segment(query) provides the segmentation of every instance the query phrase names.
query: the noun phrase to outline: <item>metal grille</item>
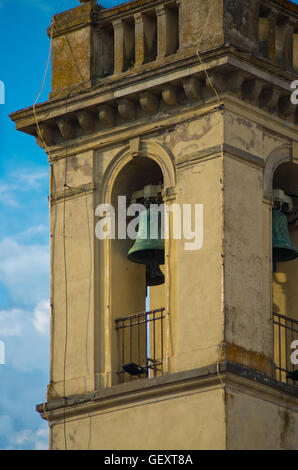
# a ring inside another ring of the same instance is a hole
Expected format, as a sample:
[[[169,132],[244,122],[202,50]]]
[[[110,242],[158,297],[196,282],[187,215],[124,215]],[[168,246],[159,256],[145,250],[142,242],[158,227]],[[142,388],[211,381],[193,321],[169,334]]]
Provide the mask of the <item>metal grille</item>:
[[[121,383],[139,377],[145,377],[149,378],[158,376],[163,374],[164,335],[164,308],[160,308],[152,311],[135,314],[115,320],[118,339],[119,363],[119,368],[118,373]],[[132,364],[138,367],[139,373],[132,374],[126,371],[125,367]]]
[[[295,368],[298,369],[297,365],[293,364],[291,360],[291,356],[295,348],[293,348],[293,342],[298,340],[298,321],[289,317],[277,313],[273,313],[274,335],[274,356],[275,376],[276,380],[298,386],[298,382],[286,376],[295,371]]]

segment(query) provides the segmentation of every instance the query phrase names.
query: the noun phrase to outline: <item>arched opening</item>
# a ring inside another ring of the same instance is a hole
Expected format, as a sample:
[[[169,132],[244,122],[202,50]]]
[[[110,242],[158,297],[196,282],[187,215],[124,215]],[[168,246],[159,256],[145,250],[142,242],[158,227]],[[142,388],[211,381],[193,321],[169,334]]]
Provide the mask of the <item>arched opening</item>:
[[[293,352],[296,348],[295,343],[298,339],[298,291],[297,287],[298,275],[298,165],[291,162],[282,163],[276,170],[273,179],[273,202],[272,225],[273,271],[273,309],[274,331],[274,359],[277,380],[294,384],[291,376],[298,366],[293,361]]]
[[[112,383],[123,382],[141,377],[149,377],[162,374],[163,326],[163,309],[165,282],[164,277],[159,285],[151,285],[148,289],[148,270],[147,263],[153,251],[147,250],[148,240],[139,240],[140,229],[144,219],[137,210],[133,216],[129,210],[132,204],[145,204],[149,192],[151,202],[161,204],[162,200],[164,182],[161,168],[153,159],[142,156],[135,156],[119,172],[114,182],[111,194],[111,204],[115,211],[115,238],[111,240],[110,249],[110,288],[112,331],[111,353],[112,357]],[[135,248],[136,254],[142,253],[141,261],[134,261],[138,256],[128,256]],[[131,233],[128,229],[132,223],[137,240],[131,238]],[[141,252],[135,247],[144,244],[144,248]],[[164,275],[164,266],[159,267]],[[138,225],[136,216],[140,216]]]

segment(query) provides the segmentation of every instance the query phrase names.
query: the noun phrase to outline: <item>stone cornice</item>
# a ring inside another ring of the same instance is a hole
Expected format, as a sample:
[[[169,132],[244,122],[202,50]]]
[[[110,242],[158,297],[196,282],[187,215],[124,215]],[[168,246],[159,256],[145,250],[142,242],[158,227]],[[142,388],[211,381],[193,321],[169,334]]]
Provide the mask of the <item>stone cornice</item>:
[[[145,400],[153,400],[171,395],[171,396],[198,392],[220,387],[229,390],[236,390],[256,396],[265,400],[277,403],[282,406],[284,404],[298,411],[298,388],[293,386],[275,381],[264,374],[242,366],[227,361],[221,363],[218,369],[216,364],[198,369],[171,374],[152,379],[144,379],[119,385],[82,395],[58,399],[37,406],[36,408],[43,418],[50,422],[54,422],[83,414],[100,412],[118,406],[125,406]]]
[[[162,132],[169,131],[179,124],[195,119],[199,119],[203,116],[211,113],[222,112],[213,98],[205,102],[203,106],[198,105],[191,108],[182,107],[179,113],[175,112],[171,114],[168,113],[160,114],[157,119],[144,119],[127,123],[109,130],[96,132],[88,136],[70,141],[67,145],[63,143],[51,148],[49,157],[49,161],[52,161],[91,150],[99,150],[125,142],[130,139],[137,137],[141,137],[145,139],[153,136]]]
[[[92,90],[79,90],[79,93],[71,95],[66,98],[60,98],[41,103],[36,106],[36,113],[39,121],[44,121],[64,115],[67,112],[71,113],[91,106],[104,104],[110,101],[132,95],[136,91],[141,92],[166,83],[195,74],[200,73],[205,69],[205,65],[200,64],[196,55],[196,60],[178,57],[174,64],[171,62],[157,65],[158,71],[150,67],[146,73],[146,63],[143,67],[145,70],[140,79],[140,75],[127,71],[115,77],[114,75],[101,80],[100,84],[93,87]],[[32,106],[9,114],[11,118],[16,124],[17,130],[23,130],[28,132],[35,124]],[[214,56],[214,51],[212,54],[208,54],[210,63],[206,64],[207,69],[220,65],[224,65],[228,63],[227,57],[221,58],[221,54]]]
[[[199,81],[206,85],[206,71],[218,74],[223,74],[223,90],[218,91],[226,91],[227,77],[229,73],[233,75],[237,71],[244,76],[242,81],[255,80],[261,84],[260,90],[270,87],[278,90],[279,98],[290,97],[291,91],[290,86],[291,80],[295,80],[295,75],[288,74],[284,77],[277,73],[273,73],[272,67],[267,71],[260,67],[260,63],[254,64],[250,63],[243,57],[231,54],[227,55],[221,55],[222,51],[218,51],[218,57],[214,58],[214,51],[203,65],[198,59],[189,61],[185,59],[177,62],[175,70],[172,63],[158,69],[158,75],[151,70],[143,74],[141,82],[138,76],[125,76],[111,79],[107,79],[99,86],[94,88],[90,91],[83,91],[79,94],[63,99],[54,100],[36,105],[37,120],[51,127],[56,127],[54,120],[66,114],[76,119],[76,114],[82,110],[88,110],[92,113],[96,112],[101,105],[108,104],[115,108],[118,101],[124,98],[129,98],[134,101],[139,99],[139,95],[145,91],[151,92],[155,95],[159,96],[159,100],[165,98],[161,96],[163,87],[171,84],[183,89],[183,82],[190,77],[195,77]],[[16,123],[16,128],[36,136],[35,122],[32,107],[10,114],[11,119]],[[242,93],[243,82],[239,89],[231,92]],[[218,86],[215,82],[215,86],[220,87],[220,80]],[[187,92],[185,86],[183,92]],[[262,102],[258,103],[262,108]]]
[[[292,11],[290,12],[295,14],[294,15],[298,20],[298,6],[292,2],[288,0],[267,0],[269,5],[267,6],[270,6],[278,8],[280,11],[287,12]]]
[[[79,138],[51,147],[50,151],[49,160],[52,161],[71,155],[76,155],[86,151],[103,149],[123,142],[135,137],[148,138],[165,131],[169,131],[181,123],[200,118],[211,113],[224,113],[226,111],[238,114],[241,105],[241,116],[253,121],[263,128],[265,132],[274,135],[286,143],[290,144],[292,140],[298,139],[296,127],[293,123],[289,123],[285,126],[284,121],[277,116],[272,115],[265,111],[239,99],[231,94],[227,94],[224,98],[222,107],[218,107],[217,99],[214,96],[202,103],[198,101],[191,106],[181,106],[178,113],[176,107],[172,114],[166,113],[160,113],[155,119],[154,115],[150,120],[145,119],[129,122],[120,126],[110,128],[103,131],[99,131],[86,135],[83,139]],[[205,149],[191,156],[189,160],[187,155],[183,161],[177,161],[177,167],[196,163],[194,162],[198,159],[204,158],[209,155],[212,149]],[[241,153],[234,148],[233,155],[258,166],[264,166],[262,158],[245,152]]]

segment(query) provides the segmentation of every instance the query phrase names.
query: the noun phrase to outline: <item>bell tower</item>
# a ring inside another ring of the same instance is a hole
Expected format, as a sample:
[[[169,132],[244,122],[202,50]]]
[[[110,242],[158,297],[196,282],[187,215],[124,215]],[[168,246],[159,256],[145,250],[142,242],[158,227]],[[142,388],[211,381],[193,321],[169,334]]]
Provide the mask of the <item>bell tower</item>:
[[[46,403],[36,406],[42,418],[49,422],[51,449],[297,449],[298,417],[297,355],[298,343],[298,258],[298,117],[295,90],[298,71],[298,6],[287,0],[135,0],[106,10],[94,1],[81,0],[77,8],[55,15],[48,31],[52,46],[52,90],[48,101],[11,114],[17,129],[34,136],[47,153],[50,165],[51,269],[51,361]],[[155,239],[147,235],[154,213],[148,209],[151,204],[156,206]],[[136,205],[144,205],[136,221]]]

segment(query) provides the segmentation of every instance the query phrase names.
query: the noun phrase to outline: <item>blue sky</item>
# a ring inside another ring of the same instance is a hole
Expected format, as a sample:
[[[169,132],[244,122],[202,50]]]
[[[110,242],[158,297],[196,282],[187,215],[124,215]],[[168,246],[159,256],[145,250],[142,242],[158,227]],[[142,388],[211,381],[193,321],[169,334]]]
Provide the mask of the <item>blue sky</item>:
[[[41,86],[49,49],[49,40],[45,32],[54,14],[79,5],[78,0],[0,0],[0,80],[5,83],[5,104],[0,104],[0,212],[1,216],[0,231],[0,339],[5,345],[5,364],[0,364],[0,449],[48,449],[48,426],[35,411],[35,405],[44,401],[49,375],[49,230],[48,207],[48,163],[46,154],[35,143],[35,139],[22,133],[15,131],[15,127],[8,117],[9,113],[33,104]],[[50,73],[39,101],[47,101],[50,90]],[[111,0],[101,2],[103,6],[111,6],[124,2]]]
[[[35,143],[33,138],[16,131],[8,116],[11,112],[33,104],[41,86],[49,48],[49,41],[46,32],[53,14],[77,6],[79,0],[0,0],[0,80],[4,82],[6,87],[6,97],[5,104],[0,106],[0,212],[1,216],[0,231],[0,340],[5,344],[5,364],[0,364],[0,449],[48,449],[48,433],[47,424],[43,422],[35,411],[35,404],[43,402],[49,377],[49,246],[48,195],[48,164],[46,155]],[[47,101],[50,88],[50,73],[39,101]],[[103,1],[102,6],[112,6],[123,2],[115,0]]]

